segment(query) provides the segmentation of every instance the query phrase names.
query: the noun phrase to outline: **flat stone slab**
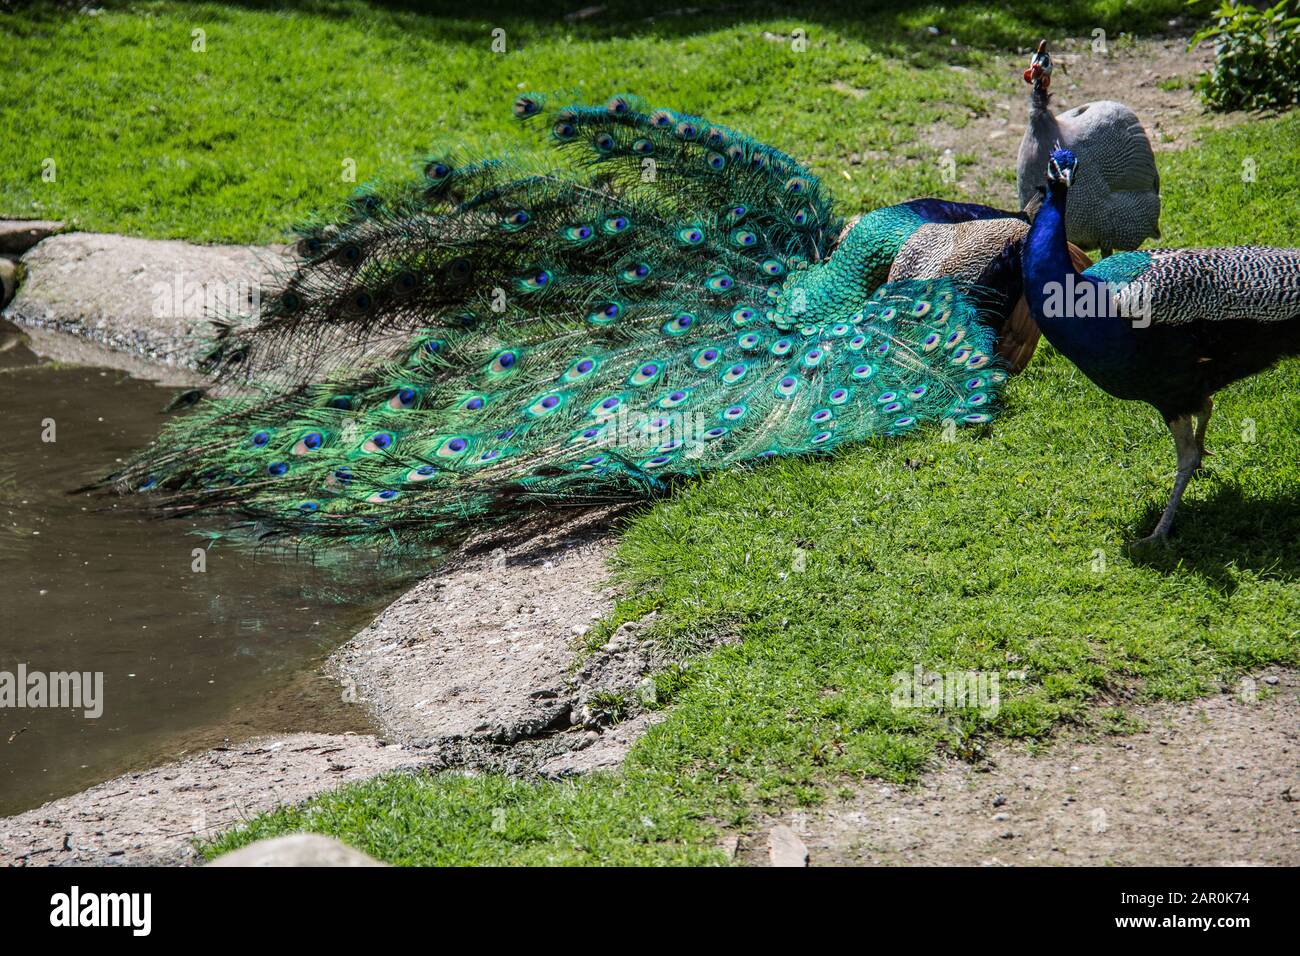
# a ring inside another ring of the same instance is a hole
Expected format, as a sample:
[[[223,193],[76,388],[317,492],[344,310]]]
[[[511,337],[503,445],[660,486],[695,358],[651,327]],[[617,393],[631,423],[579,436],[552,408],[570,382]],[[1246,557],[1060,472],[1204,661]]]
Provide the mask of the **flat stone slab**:
[[[0,219],[0,254],[12,256],[22,254],[43,240],[63,230],[66,226],[62,221],[40,220],[8,220]]]
[[[207,246],[169,240],[152,240],[93,233],[68,233],[50,237],[31,250],[22,260],[27,276],[3,315],[17,325],[67,333],[116,351],[142,356],[168,367],[190,367],[211,332],[209,320],[215,311],[243,309],[284,266],[283,247]]]
[[[333,838],[317,834],[303,833],[261,840],[216,858],[208,866],[216,867],[378,867],[387,865]]]

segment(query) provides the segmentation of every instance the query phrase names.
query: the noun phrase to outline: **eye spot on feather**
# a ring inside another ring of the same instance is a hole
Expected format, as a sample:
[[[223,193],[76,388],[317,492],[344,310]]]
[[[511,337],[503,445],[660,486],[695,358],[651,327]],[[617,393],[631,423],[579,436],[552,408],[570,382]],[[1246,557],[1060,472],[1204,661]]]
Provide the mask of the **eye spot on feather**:
[[[723,155],[715,151],[710,151],[706,156],[705,161],[707,166],[714,171],[722,171],[726,165],[726,160]]]
[[[796,394],[799,389],[799,380],[792,376],[786,376],[778,381],[774,389],[775,395],[780,398],[789,398]]]
[[[916,419],[910,416],[904,416],[906,417],[901,417],[894,422],[894,428],[905,428],[910,426],[915,423]]]
[[[346,486],[350,484],[354,477],[353,472],[348,467],[340,467],[333,472],[327,480],[326,484],[332,486]]]
[[[616,116],[620,116],[629,112],[631,108],[631,103],[627,97],[620,95],[616,95],[606,102],[606,111],[611,115]]]
[[[433,183],[439,183],[446,180],[450,175],[452,171],[450,165],[442,161],[434,161],[427,164],[424,169],[425,177]]]
[[[782,338],[774,342],[770,350],[773,355],[779,357],[783,357],[791,352],[794,344],[792,340],[788,338]]]
[[[865,380],[871,378],[874,373],[874,369],[871,365],[863,364],[855,367],[851,373],[854,378],[861,380]]]
[[[841,405],[847,402],[850,393],[847,389],[841,388],[837,388],[830,393],[829,400],[832,404]]]
[[[737,337],[737,343],[743,350],[753,350],[762,346],[762,337],[755,333],[747,333]]]
[[[296,507],[298,511],[308,514],[318,511],[320,506],[318,502],[309,500],[300,502]]]
[[[407,387],[399,390],[390,397],[387,404],[390,409],[395,410],[401,410],[408,409],[414,406],[418,398],[418,393],[414,389]]]
[[[266,469],[267,473],[272,476],[279,477],[287,473],[289,469],[288,463],[281,461],[269,463]]]
[[[514,100],[513,111],[516,117],[523,118],[537,114],[541,109],[541,103],[534,97],[525,95],[521,95]]]
[[[596,403],[591,409],[590,414],[598,419],[601,419],[613,415],[622,404],[622,398],[618,396],[609,396]]]
[[[489,365],[488,370],[490,374],[506,374],[516,366],[518,359],[517,353],[511,350],[506,350],[498,354]]]
[[[531,215],[526,210],[520,209],[511,213],[503,219],[501,223],[502,227],[508,231],[517,231],[522,229],[531,223]]]
[[[903,405],[898,402],[891,402],[883,406],[882,411],[886,413],[894,413],[903,409]]]
[[[529,415],[535,417],[542,417],[550,414],[563,405],[563,395],[559,393],[550,393],[534,401],[526,410]]]
[[[733,324],[739,327],[747,324],[755,318],[756,312],[751,308],[744,305],[733,310],[731,315]]]
[[[580,467],[580,470],[591,470],[596,469],[605,464],[608,460],[608,456],[601,454],[589,458],[584,461]]]
[[[654,127],[662,129],[672,127],[676,121],[676,117],[671,111],[664,109],[658,109],[651,114],[650,119],[650,124]]]
[[[802,177],[793,177],[785,183],[785,191],[793,195],[801,194],[809,189],[810,184],[808,180]]]
[[[561,378],[567,382],[572,382],[580,380],[593,372],[597,366],[597,361],[593,358],[583,358],[573,364],[567,372]]]
[[[541,269],[524,276],[516,281],[521,291],[528,292],[532,292],[541,290],[545,288],[551,283],[552,275],[548,270]]]
[[[824,352],[818,348],[814,348],[805,353],[802,362],[804,368],[809,369],[817,367],[821,362],[824,356]]]
[[[755,245],[758,240],[757,235],[750,230],[738,229],[733,231],[731,237],[733,244],[739,247],[747,247]]]
[[[598,306],[586,317],[589,323],[595,325],[609,325],[618,319],[622,313],[622,306],[616,302],[606,302]]]
[[[775,259],[770,258],[763,261],[761,265],[762,270],[767,274],[771,276],[779,276],[784,275],[786,270],[784,264]]]
[[[469,449],[469,442],[465,437],[459,436],[454,436],[447,439],[436,449],[435,454],[439,457],[449,458],[458,457],[464,454]]]
[[[478,395],[474,395],[464,401],[461,406],[463,410],[470,411],[478,411],[485,407],[486,403],[484,396]]]
[[[592,238],[594,232],[590,225],[580,224],[567,227],[562,231],[562,237],[572,243],[579,244],[583,243]]]
[[[301,436],[295,444],[292,452],[296,455],[304,455],[319,449],[324,444],[324,437],[322,433],[318,431],[309,431]]]
[[[973,424],[979,424],[986,423],[992,420],[991,415],[983,413],[972,413],[963,416],[963,421]]]
[[[561,119],[552,128],[553,136],[560,141],[567,141],[571,140],[576,136],[577,128],[573,122],[567,119]]]
[[[937,333],[931,332],[922,341],[921,346],[923,351],[928,353],[934,351],[938,346],[942,340],[941,336]]]
[[[654,145],[651,140],[640,138],[633,142],[632,148],[635,153],[643,156],[647,156],[654,153]]]
[[[302,307],[303,301],[300,295],[296,292],[290,290],[281,294],[280,299],[281,308],[285,313],[292,314],[297,312]]]
[[[737,404],[729,407],[722,412],[721,416],[724,420],[732,422],[738,421],[743,418],[748,408],[742,404]]]
[[[722,379],[723,384],[730,385],[736,384],[744,378],[748,370],[748,365],[745,363],[735,363],[723,372]]]
[[[383,452],[392,446],[396,438],[391,432],[384,431],[377,432],[368,438],[362,445],[362,452],[373,454]]]
[[[913,305],[911,310],[913,317],[922,317],[929,313],[932,307],[928,301],[922,300],[917,300]]]
[[[270,430],[260,430],[253,433],[250,437],[249,442],[255,447],[264,447],[269,443],[271,436]]]
[[[956,347],[964,338],[965,330],[960,327],[948,335],[944,342],[944,349],[950,350]]]
[[[966,363],[967,368],[977,369],[987,365],[991,357],[984,353],[975,353]]]
[[[659,363],[653,362],[647,362],[635,371],[628,379],[629,384],[635,386],[642,386],[650,383],[656,380],[661,375],[662,367]]]
[[[721,350],[714,348],[707,348],[698,352],[693,359],[693,363],[696,368],[700,370],[706,370],[713,367],[721,359]]]
[[[737,222],[744,218],[748,213],[748,207],[742,204],[738,204],[727,210],[727,216],[732,222]]]
[[[399,492],[392,489],[385,489],[371,495],[365,500],[369,503],[379,504],[391,502],[398,497]]]
[[[639,262],[635,265],[629,266],[619,273],[619,278],[625,282],[636,283],[650,275],[650,266],[643,262]]]
[[[682,390],[674,390],[667,395],[660,399],[658,403],[659,407],[667,409],[677,407],[687,400],[689,396],[689,392]]]
[[[893,402],[898,397],[895,391],[887,391],[880,394],[877,398],[877,402],[883,404]]]
[[[616,146],[616,142],[613,136],[607,132],[602,132],[597,135],[594,140],[594,145],[599,152],[606,153],[612,152]]]
[[[811,440],[812,444],[817,445],[823,444],[829,441],[832,437],[833,433],[829,431],[823,431],[814,435]]]
[[[848,348],[853,351],[859,351],[867,344],[867,337],[859,334],[850,339],[848,343]]]
[[[619,215],[607,218],[604,222],[602,227],[606,233],[613,234],[621,233],[627,229],[630,224],[630,220],[626,216]]]
[[[811,420],[816,423],[823,423],[830,420],[832,417],[832,412],[828,409],[820,409],[812,413]]]
[[[674,131],[677,138],[688,141],[694,140],[699,135],[699,129],[696,124],[688,120],[683,120],[677,124]]]
[[[916,400],[924,396],[928,390],[928,386],[923,384],[915,387],[909,391],[908,395],[911,400]]]
[[[682,312],[669,319],[660,330],[665,334],[672,336],[681,335],[692,327],[696,320],[696,316],[692,313],[686,312]]]
[[[432,464],[423,464],[408,471],[406,477],[407,482],[420,482],[430,480],[436,473],[437,469]]]
[[[703,231],[697,227],[685,227],[677,231],[677,237],[680,242],[688,246],[698,246],[703,242],[705,237]]]
[[[978,392],[968,396],[965,400],[965,403],[972,406],[977,406],[985,404],[988,399],[987,393]]]

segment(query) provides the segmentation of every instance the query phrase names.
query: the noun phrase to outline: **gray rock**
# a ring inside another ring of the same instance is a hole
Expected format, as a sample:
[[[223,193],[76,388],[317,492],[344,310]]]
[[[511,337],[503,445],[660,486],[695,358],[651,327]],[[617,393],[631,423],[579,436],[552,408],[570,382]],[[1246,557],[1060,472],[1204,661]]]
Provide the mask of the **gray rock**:
[[[261,840],[219,857],[207,865],[215,867],[377,867],[387,865],[335,839],[317,834],[303,833]]]
[[[0,253],[8,255],[21,255],[41,241],[63,230],[65,226],[64,222],[39,220],[0,220]]]
[[[68,233],[47,238],[23,258],[26,278],[5,316],[18,325],[68,333],[120,352],[133,353],[169,366],[188,366],[209,333],[213,305],[239,309],[284,263],[279,247],[212,246],[88,233]]]
[[[777,825],[769,832],[768,843],[769,864],[774,867],[807,867],[809,858],[807,847],[792,829],[783,825]]]

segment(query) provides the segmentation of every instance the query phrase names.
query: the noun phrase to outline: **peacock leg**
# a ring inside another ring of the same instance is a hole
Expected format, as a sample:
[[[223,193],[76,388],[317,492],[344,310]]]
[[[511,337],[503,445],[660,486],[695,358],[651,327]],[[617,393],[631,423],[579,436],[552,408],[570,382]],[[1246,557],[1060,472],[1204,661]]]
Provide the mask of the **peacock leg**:
[[[1154,531],[1147,537],[1136,543],[1141,544],[1166,541],[1173,522],[1173,518],[1187,485],[1200,465],[1201,455],[1196,429],[1194,428],[1191,415],[1184,415],[1172,420],[1168,424],[1176,445],[1178,463],[1175,483],[1166,507]]]
[[[1201,409],[1197,415],[1197,423],[1195,433],[1195,437],[1198,450],[1202,457],[1214,454],[1205,448],[1204,440],[1209,420],[1213,412],[1213,397],[1207,396]]]

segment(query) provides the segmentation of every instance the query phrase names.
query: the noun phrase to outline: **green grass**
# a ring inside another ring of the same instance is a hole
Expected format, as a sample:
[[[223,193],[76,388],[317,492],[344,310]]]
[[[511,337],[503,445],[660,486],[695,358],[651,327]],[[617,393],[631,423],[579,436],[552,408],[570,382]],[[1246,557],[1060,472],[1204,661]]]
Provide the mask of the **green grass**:
[[[783,3],[754,4],[739,12],[646,19],[646,4],[621,0],[596,17],[569,24],[561,17],[583,4],[554,0],[524,17],[502,1],[447,4],[439,17],[395,5],[337,1],[290,5],[153,2],[106,2],[96,17],[40,5],[4,16],[0,52],[6,71],[0,143],[0,214],[64,218],[80,228],[209,242],[280,240],[292,224],[350,192],[343,163],[354,163],[356,181],[410,174],[412,159],[439,142],[492,151],[539,148],[511,119],[509,105],[520,89],[563,90],[601,101],[613,92],[631,90],[656,102],[705,113],[790,149],[831,177],[848,208],[878,205],[889,197],[932,193],[942,188],[937,163],[847,162],[850,152],[934,160],[924,132],[939,119],[960,125],[979,102],[977,76],[949,72],[949,62],[985,66],[984,45],[1029,44],[1043,30],[1144,29],[1178,10],[1179,0],[1157,0],[1135,14],[1117,0],[998,4],[812,3],[792,19]],[[762,35],[790,36],[795,28],[807,31],[806,53]],[[493,53],[491,31],[505,29],[506,53]],[[193,51],[195,29],[204,31],[205,52]],[[925,28],[936,23],[946,32],[933,38]],[[41,176],[52,160],[54,181]]]
[[[983,433],[872,443],[826,461],[789,461],[699,482],[629,521],[616,557],[629,597],[608,624],[657,612],[651,635],[686,659],[656,679],[668,716],[634,748],[622,772],[558,784],[479,776],[388,776],[257,818],[203,848],[209,856],[266,835],[305,829],[328,833],[395,863],[720,863],[712,844],[718,826],[742,826],[758,812],[822,800],[860,779],[914,780],[938,752],[971,756],[988,736],[1046,740],[1064,722],[1086,722],[1100,733],[1129,731],[1133,717],[1116,699],[1189,699],[1268,662],[1296,663],[1300,614],[1298,362],[1224,392],[1209,436],[1217,454],[1191,488],[1169,552],[1130,558],[1122,544],[1151,528],[1172,479],[1172,444],[1149,408],[1111,401],[1045,346],[1027,373],[1012,382],[1007,413]],[[16,66],[7,82],[0,212],[63,216],[85,227],[210,241],[279,239],[291,223],[353,188],[338,177],[342,158],[356,159],[359,179],[403,174],[411,157],[437,139],[492,150],[531,143],[510,125],[507,105],[518,88],[572,88],[595,98],[623,88],[742,127],[812,161],[850,210],[943,190],[925,130],[937,120],[960,124],[998,80],[984,51],[1048,33],[1157,29],[1181,5],[1156,2],[1135,13],[1116,2],[1018,3],[812,6],[795,21],[776,6],[646,23],[639,5],[611,2],[608,14],[575,24],[557,22],[568,1],[530,20],[477,3],[475,17],[432,18],[397,4],[315,3],[277,14],[258,5],[113,4],[98,18],[39,8],[5,17],[0,57]],[[1291,115],[1208,134],[1194,151],[1160,155],[1168,245],[1262,242],[1295,245],[1300,234],[1300,116]],[[891,708],[892,675],[919,664],[927,669],[999,671],[1003,704],[996,716]],[[797,55],[761,35],[808,28],[810,51]],[[491,27],[505,27],[513,53],[489,53]],[[191,28],[207,30],[208,53],[190,53]],[[890,159],[850,166],[848,154],[870,150]],[[721,633],[743,641],[689,656]],[[56,157],[57,182],[39,178],[43,157]]]

